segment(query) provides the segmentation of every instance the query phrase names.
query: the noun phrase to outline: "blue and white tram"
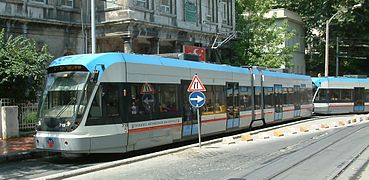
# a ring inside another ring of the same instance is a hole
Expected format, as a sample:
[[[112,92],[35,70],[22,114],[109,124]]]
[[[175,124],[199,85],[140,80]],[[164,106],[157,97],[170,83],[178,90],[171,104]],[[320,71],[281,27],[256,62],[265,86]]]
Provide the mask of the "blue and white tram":
[[[74,153],[118,153],[136,150],[197,138],[197,118],[193,108],[189,105],[187,88],[192,78],[196,74],[200,77],[206,88],[206,104],[201,109],[201,129],[204,136],[253,127],[298,118],[311,116],[312,112],[311,94],[312,88],[310,77],[262,70],[255,68],[244,68],[188,61],[151,56],[116,53],[77,55],[62,57],[55,60],[49,65],[45,89],[40,103],[39,120],[36,136],[36,147],[41,150]]]
[[[313,83],[316,89],[313,99],[314,109],[314,113],[321,114],[331,114],[354,113],[369,112],[369,78],[360,78],[338,77],[320,77],[318,78],[312,78]]]

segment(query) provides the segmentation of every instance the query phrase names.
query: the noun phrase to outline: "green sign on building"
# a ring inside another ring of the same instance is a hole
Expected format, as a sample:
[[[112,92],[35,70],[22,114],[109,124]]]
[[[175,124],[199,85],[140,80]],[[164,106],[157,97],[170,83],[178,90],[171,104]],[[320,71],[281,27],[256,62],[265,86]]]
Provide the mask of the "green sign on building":
[[[185,0],[185,21],[196,22],[197,22],[197,10],[196,1],[194,0]]]

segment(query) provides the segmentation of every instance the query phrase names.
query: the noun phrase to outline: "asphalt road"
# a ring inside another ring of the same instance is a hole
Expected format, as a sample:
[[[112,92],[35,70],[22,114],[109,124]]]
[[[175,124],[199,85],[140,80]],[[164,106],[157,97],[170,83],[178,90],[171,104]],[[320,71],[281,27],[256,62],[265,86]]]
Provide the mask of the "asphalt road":
[[[268,131],[264,129],[253,135],[255,141],[247,142],[237,139],[233,142],[221,143],[211,143],[200,148],[196,147],[186,147],[166,153],[159,152],[154,155],[148,154],[143,156],[115,155],[98,155],[72,160],[56,157],[49,157],[18,162],[12,162],[0,165],[0,179],[49,179],[65,177],[72,179],[172,179],[310,179],[369,179],[369,173],[369,121],[365,121],[340,127],[326,129],[314,130],[323,122],[332,123],[332,120],[342,120],[346,121],[351,118],[346,116],[332,119],[309,121],[301,123],[291,123],[294,127],[303,126],[310,127],[310,132],[287,133],[282,137],[270,137],[265,139],[266,134],[271,135],[275,127]],[[288,126],[283,125],[284,129],[292,129]]]
[[[268,139],[257,139],[253,142],[247,142],[236,140],[235,144],[230,144],[218,143],[205,146],[202,148],[192,148],[182,151],[115,167],[69,178],[70,179],[167,179],[310,179],[335,179],[346,173],[346,178],[353,179],[361,177],[362,172],[353,169],[349,168],[364,152],[368,151],[369,141],[369,123],[361,123],[343,127],[317,131],[303,134],[289,135],[282,137],[272,137]]]

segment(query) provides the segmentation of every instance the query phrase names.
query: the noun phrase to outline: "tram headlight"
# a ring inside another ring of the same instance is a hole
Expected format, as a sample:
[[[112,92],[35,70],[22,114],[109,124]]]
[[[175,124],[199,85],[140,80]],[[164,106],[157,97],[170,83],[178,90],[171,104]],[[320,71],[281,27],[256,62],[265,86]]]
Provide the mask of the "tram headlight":
[[[70,120],[69,122],[68,120],[66,123],[66,126],[70,126],[71,124]]]

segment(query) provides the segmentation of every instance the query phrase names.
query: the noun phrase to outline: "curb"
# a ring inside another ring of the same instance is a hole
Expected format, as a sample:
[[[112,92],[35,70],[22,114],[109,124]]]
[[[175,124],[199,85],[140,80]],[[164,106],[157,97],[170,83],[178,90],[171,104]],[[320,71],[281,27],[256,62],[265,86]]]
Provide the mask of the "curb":
[[[0,155],[0,164],[2,163],[14,161],[19,161],[27,159],[32,159],[42,157],[43,154],[44,153],[39,151],[33,150],[29,151],[25,151],[13,153],[8,154],[4,155]]]

